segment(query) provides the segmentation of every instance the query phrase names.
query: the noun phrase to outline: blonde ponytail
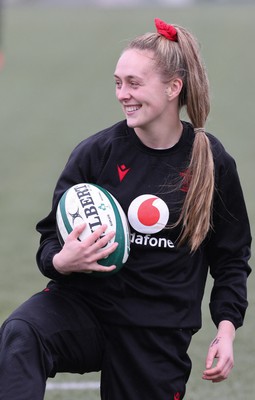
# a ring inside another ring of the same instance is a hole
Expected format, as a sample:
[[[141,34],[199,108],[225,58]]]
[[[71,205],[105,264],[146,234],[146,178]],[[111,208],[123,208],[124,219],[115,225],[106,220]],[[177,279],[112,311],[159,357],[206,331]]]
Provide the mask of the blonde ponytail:
[[[167,34],[174,35],[170,38],[163,33],[148,33],[142,36],[136,38],[129,44],[128,49],[135,48],[142,50],[150,50],[154,52],[155,58],[155,63],[162,77],[163,81],[168,82],[177,76],[182,79],[183,87],[179,97],[179,108],[186,107],[187,113],[194,128],[195,136],[187,172],[183,178],[185,186],[188,184],[188,189],[179,218],[174,226],[182,225],[181,235],[179,239],[179,245],[188,242],[192,252],[196,251],[205,238],[211,226],[211,221],[214,187],[214,162],[209,140],[205,132],[205,123],[210,110],[209,89],[209,84],[205,68],[201,60],[198,43],[192,34],[182,27],[175,25],[167,25],[161,21],[164,30],[167,29]]]
[[[183,228],[180,243],[188,240],[192,251],[196,250],[205,238],[211,226],[211,221],[214,187],[214,162],[209,140],[204,129],[207,117],[210,111],[209,88],[208,80],[205,68],[200,57],[198,44],[192,35],[183,28],[176,26],[178,37],[178,42],[187,68],[185,97],[180,97],[180,107],[186,106],[187,113],[194,127],[195,136],[190,161],[188,168],[189,182],[189,188],[183,206],[178,222],[182,222]]]
[[[212,207],[214,188],[214,164],[209,141],[206,135],[202,129],[200,129],[195,133],[195,137],[190,161],[187,172],[188,176],[183,178],[188,182],[188,189],[179,219],[176,224],[182,223],[182,233],[179,244],[183,244],[187,239],[193,252],[196,250],[205,238],[211,226],[211,221]]]

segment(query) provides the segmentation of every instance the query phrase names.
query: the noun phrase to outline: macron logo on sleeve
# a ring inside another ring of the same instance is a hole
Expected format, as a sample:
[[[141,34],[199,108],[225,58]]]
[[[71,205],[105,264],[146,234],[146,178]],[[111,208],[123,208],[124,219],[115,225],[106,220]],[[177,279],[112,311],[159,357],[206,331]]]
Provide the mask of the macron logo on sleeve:
[[[122,181],[130,170],[130,168],[128,168],[124,165],[126,164],[121,164],[123,165],[118,166],[120,165],[117,165],[118,174],[120,182],[122,182]]]

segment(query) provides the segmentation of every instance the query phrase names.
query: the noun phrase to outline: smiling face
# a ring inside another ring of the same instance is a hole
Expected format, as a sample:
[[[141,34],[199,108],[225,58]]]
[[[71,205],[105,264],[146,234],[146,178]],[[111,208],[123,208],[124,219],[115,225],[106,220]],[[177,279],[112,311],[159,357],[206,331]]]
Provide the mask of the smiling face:
[[[116,85],[116,96],[122,106],[123,111],[126,117],[128,126],[148,131],[157,130],[164,124],[168,122],[169,118],[169,99],[166,93],[167,84],[163,82],[160,74],[156,69],[152,51],[143,50],[129,49],[124,52],[119,59],[114,73]]]

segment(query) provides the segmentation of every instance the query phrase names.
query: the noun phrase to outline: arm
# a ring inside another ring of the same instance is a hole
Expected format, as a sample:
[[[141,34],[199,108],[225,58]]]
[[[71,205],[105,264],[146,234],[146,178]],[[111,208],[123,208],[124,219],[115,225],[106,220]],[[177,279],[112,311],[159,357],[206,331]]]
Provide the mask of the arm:
[[[210,302],[210,309],[213,321],[218,328],[217,335],[210,345],[206,359],[206,369],[203,374],[203,379],[219,382],[227,378],[234,364],[233,349],[233,343],[235,335],[235,330],[243,324],[246,309],[248,305],[246,281],[251,270],[248,264],[250,256],[251,237],[249,223],[242,191],[234,160],[227,154],[223,150],[218,165],[216,160],[216,192],[214,205],[213,228],[210,238],[207,244],[207,251],[210,268],[210,272],[214,280]],[[213,365],[215,359],[217,359],[216,365]]]
[[[101,238],[100,237],[106,228],[105,226],[99,228],[86,240],[82,242],[77,240],[84,227],[84,226],[77,227],[68,237],[63,247],[60,244],[56,230],[56,212],[59,200],[64,192],[73,185],[82,182],[96,182],[96,177],[99,175],[100,167],[103,157],[96,146],[92,152],[89,139],[80,144],[72,153],[56,185],[53,197],[52,208],[48,216],[39,222],[36,228],[41,235],[39,248],[37,254],[37,264],[43,275],[55,280],[65,280],[73,272],[83,272],[100,271],[109,272],[115,268],[114,266],[110,267],[102,267],[97,262],[98,260],[106,257],[116,249],[118,243],[115,243],[106,250],[102,247],[113,237],[114,231]],[[100,153],[99,156],[96,152]]]
[[[234,161],[226,152],[220,164],[216,170],[217,177],[216,182],[216,191],[214,203],[213,226],[210,236],[207,243],[207,250],[208,262],[210,266],[210,273],[214,281],[210,301],[210,309],[212,318],[214,323],[218,327],[221,321],[226,320],[231,321],[236,329],[242,325],[248,304],[247,299],[247,278],[251,271],[249,264],[251,241],[251,235],[248,217],[242,190]]]

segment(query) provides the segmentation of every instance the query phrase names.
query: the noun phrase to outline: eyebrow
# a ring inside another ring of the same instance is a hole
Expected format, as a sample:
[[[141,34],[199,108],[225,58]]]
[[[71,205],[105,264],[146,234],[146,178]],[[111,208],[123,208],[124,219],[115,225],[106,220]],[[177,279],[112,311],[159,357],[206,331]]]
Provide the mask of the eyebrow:
[[[126,78],[124,79],[130,79],[128,80],[132,79],[136,79],[141,80],[143,79],[138,76],[133,75],[129,75],[124,77]],[[120,79],[120,77],[118,75],[114,74],[114,77]]]

